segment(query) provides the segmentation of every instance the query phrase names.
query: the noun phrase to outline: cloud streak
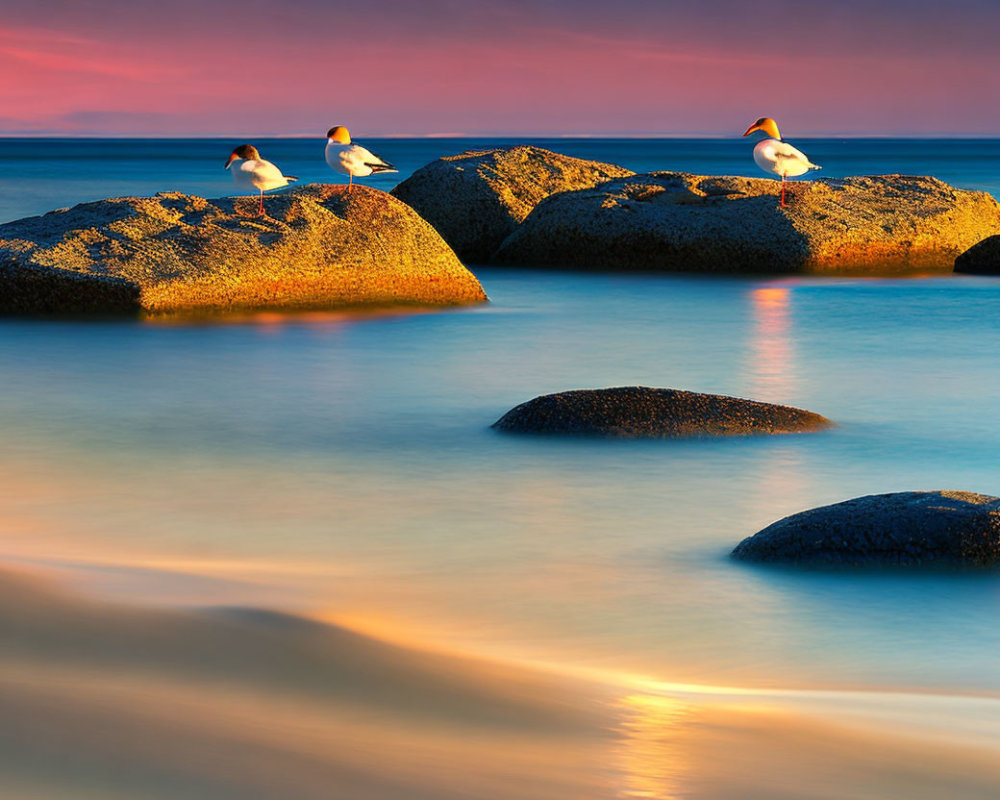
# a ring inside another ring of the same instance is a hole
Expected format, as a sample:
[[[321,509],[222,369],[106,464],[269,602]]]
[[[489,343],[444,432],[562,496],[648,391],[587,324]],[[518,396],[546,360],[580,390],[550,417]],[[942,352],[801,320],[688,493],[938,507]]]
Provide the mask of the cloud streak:
[[[40,0],[13,10],[0,34],[0,68],[20,77],[0,86],[1,107],[26,130],[51,127],[54,132],[248,135],[324,129],[337,121],[367,136],[452,130],[486,134],[633,133],[722,133],[746,126],[746,117],[779,116],[796,135],[838,132],[860,134],[960,132],[1000,134],[1000,111],[990,99],[1000,93],[1000,59],[992,39],[1000,21],[1000,7],[986,0],[954,0],[947,9],[921,0],[887,0],[876,8],[853,0],[833,4],[769,0],[766,15],[756,3],[704,0],[700,4],[619,0],[614,4],[569,0],[427,0],[417,6],[397,0],[299,0],[279,6],[263,0],[133,2]]]

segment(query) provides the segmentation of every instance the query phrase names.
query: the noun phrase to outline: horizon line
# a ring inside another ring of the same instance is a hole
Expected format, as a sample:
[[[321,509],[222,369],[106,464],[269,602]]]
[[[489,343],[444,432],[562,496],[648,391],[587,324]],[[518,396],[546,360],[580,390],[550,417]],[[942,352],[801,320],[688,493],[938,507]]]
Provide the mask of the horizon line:
[[[702,132],[680,133],[546,133],[455,133],[406,134],[368,134],[364,139],[420,139],[424,140],[453,139],[579,139],[607,140],[628,139],[701,139],[723,140],[743,138],[737,133]],[[111,133],[7,132],[0,131],[0,139],[134,139],[167,140],[201,139],[212,140],[232,140],[239,138],[314,140],[325,140],[326,137],[303,133],[283,134],[268,133],[238,134],[214,133],[194,134]],[[795,140],[824,139],[1000,139],[1000,131],[994,132],[955,132],[846,133],[842,132],[814,133],[796,136]]]

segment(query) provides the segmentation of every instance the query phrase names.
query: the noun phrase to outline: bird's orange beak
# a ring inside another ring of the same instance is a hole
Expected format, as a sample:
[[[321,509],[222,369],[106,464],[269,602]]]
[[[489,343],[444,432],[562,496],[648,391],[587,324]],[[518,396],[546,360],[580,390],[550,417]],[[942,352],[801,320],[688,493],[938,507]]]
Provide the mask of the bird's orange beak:
[[[225,165],[223,169],[228,169],[228,168],[235,159],[236,161],[238,157],[234,151],[230,156]]]
[[[762,117],[752,124],[743,135],[745,137],[758,130],[763,132],[772,138],[781,140],[781,137],[776,124],[773,119],[766,117]]]

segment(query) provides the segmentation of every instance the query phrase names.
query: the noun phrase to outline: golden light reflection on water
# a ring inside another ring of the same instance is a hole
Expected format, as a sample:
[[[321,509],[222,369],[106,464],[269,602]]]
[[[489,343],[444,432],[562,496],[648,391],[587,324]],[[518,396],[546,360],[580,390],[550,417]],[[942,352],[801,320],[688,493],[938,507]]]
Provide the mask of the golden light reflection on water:
[[[797,388],[793,348],[790,335],[790,321],[791,289],[783,286],[765,286],[753,290],[750,294],[754,324],[749,360],[748,383],[752,397],[769,402],[784,402],[795,394]]]
[[[750,292],[754,329],[751,337],[748,369],[745,377],[751,398],[767,402],[795,404],[800,390],[792,330],[793,287],[778,285],[757,287]],[[790,498],[805,495],[808,482],[798,453],[786,449],[763,461],[757,474],[753,505],[762,521],[770,522],[777,518],[773,509],[784,509]],[[756,531],[746,530],[747,536]]]
[[[680,797],[681,783],[685,770],[684,730],[694,721],[693,706],[675,699],[642,694],[632,694],[621,699],[621,709],[624,719],[621,728],[619,759],[624,785],[617,795],[622,798],[646,798],[656,800],[672,800]]]
[[[331,310],[300,308],[269,310],[238,309],[225,311],[196,310],[146,314],[142,319],[145,324],[160,326],[177,326],[200,325],[233,326],[247,325],[257,327],[263,332],[275,332],[290,326],[304,326],[328,332],[339,331],[359,322],[441,312],[450,307],[398,306],[385,306],[373,305]]]

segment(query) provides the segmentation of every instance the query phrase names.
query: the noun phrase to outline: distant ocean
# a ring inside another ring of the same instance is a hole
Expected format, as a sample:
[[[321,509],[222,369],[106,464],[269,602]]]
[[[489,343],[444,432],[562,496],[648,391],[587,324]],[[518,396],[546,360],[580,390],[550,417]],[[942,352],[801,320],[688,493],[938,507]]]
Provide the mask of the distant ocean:
[[[726,555],[740,540],[786,514],[864,494],[919,489],[960,489],[1000,495],[1000,279],[966,276],[902,279],[741,278],[533,271],[472,266],[492,301],[479,307],[430,313],[273,315],[212,323],[0,319],[0,563],[48,571],[65,583],[131,607],[187,608],[181,616],[136,616],[66,600],[24,605],[25,589],[0,585],[0,711],[10,720],[0,752],[0,791],[11,797],[238,797],[495,799],[829,797],[983,798],[1000,794],[1000,574],[807,573],[734,564]],[[543,392],[616,385],[648,385],[714,392],[800,406],[832,418],[837,427],[816,435],[663,442],[529,440],[498,434],[488,426],[510,408]],[[233,192],[223,164],[237,140],[0,140],[0,217],[6,220],[108,196],[178,190],[213,197]],[[931,174],[960,187],[1000,192],[1000,140],[797,140],[827,176],[879,173]],[[613,701],[575,707],[558,692],[498,688],[495,669],[473,688],[471,662],[458,661],[437,680],[432,662],[319,630],[274,612],[302,613],[402,644],[537,667],[606,685]],[[633,168],[756,175],[748,140],[541,140],[540,146]],[[385,189],[436,157],[499,140],[389,140],[364,142],[401,170],[367,182]],[[322,140],[255,141],[263,155],[306,182],[337,180],[322,161]],[[617,719],[600,739],[575,717],[599,707]],[[385,791],[352,785],[362,767]],[[271,794],[256,773],[276,763]],[[168,777],[178,795],[151,792]]]
[[[232,180],[222,167],[233,147],[244,142],[227,139],[76,139],[0,138],[0,174],[4,175],[0,197],[0,222],[109,196],[144,195],[173,190],[209,197],[224,196],[233,192]],[[471,149],[525,142],[573,156],[610,162],[637,171],[676,170],[705,174],[762,175],[751,159],[751,140],[735,137],[731,139],[372,139],[361,142],[397,167],[400,172],[366,179],[367,184],[387,190],[433,159]],[[824,168],[819,177],[873,174],[933,175],[960,188],[983,189],[1000,197],[1000,139],[797,139],[793,142]],[[324,164],[322,139],[258,139],[253,141],[264,157],[305,182],[337,182],[341,179]]]

